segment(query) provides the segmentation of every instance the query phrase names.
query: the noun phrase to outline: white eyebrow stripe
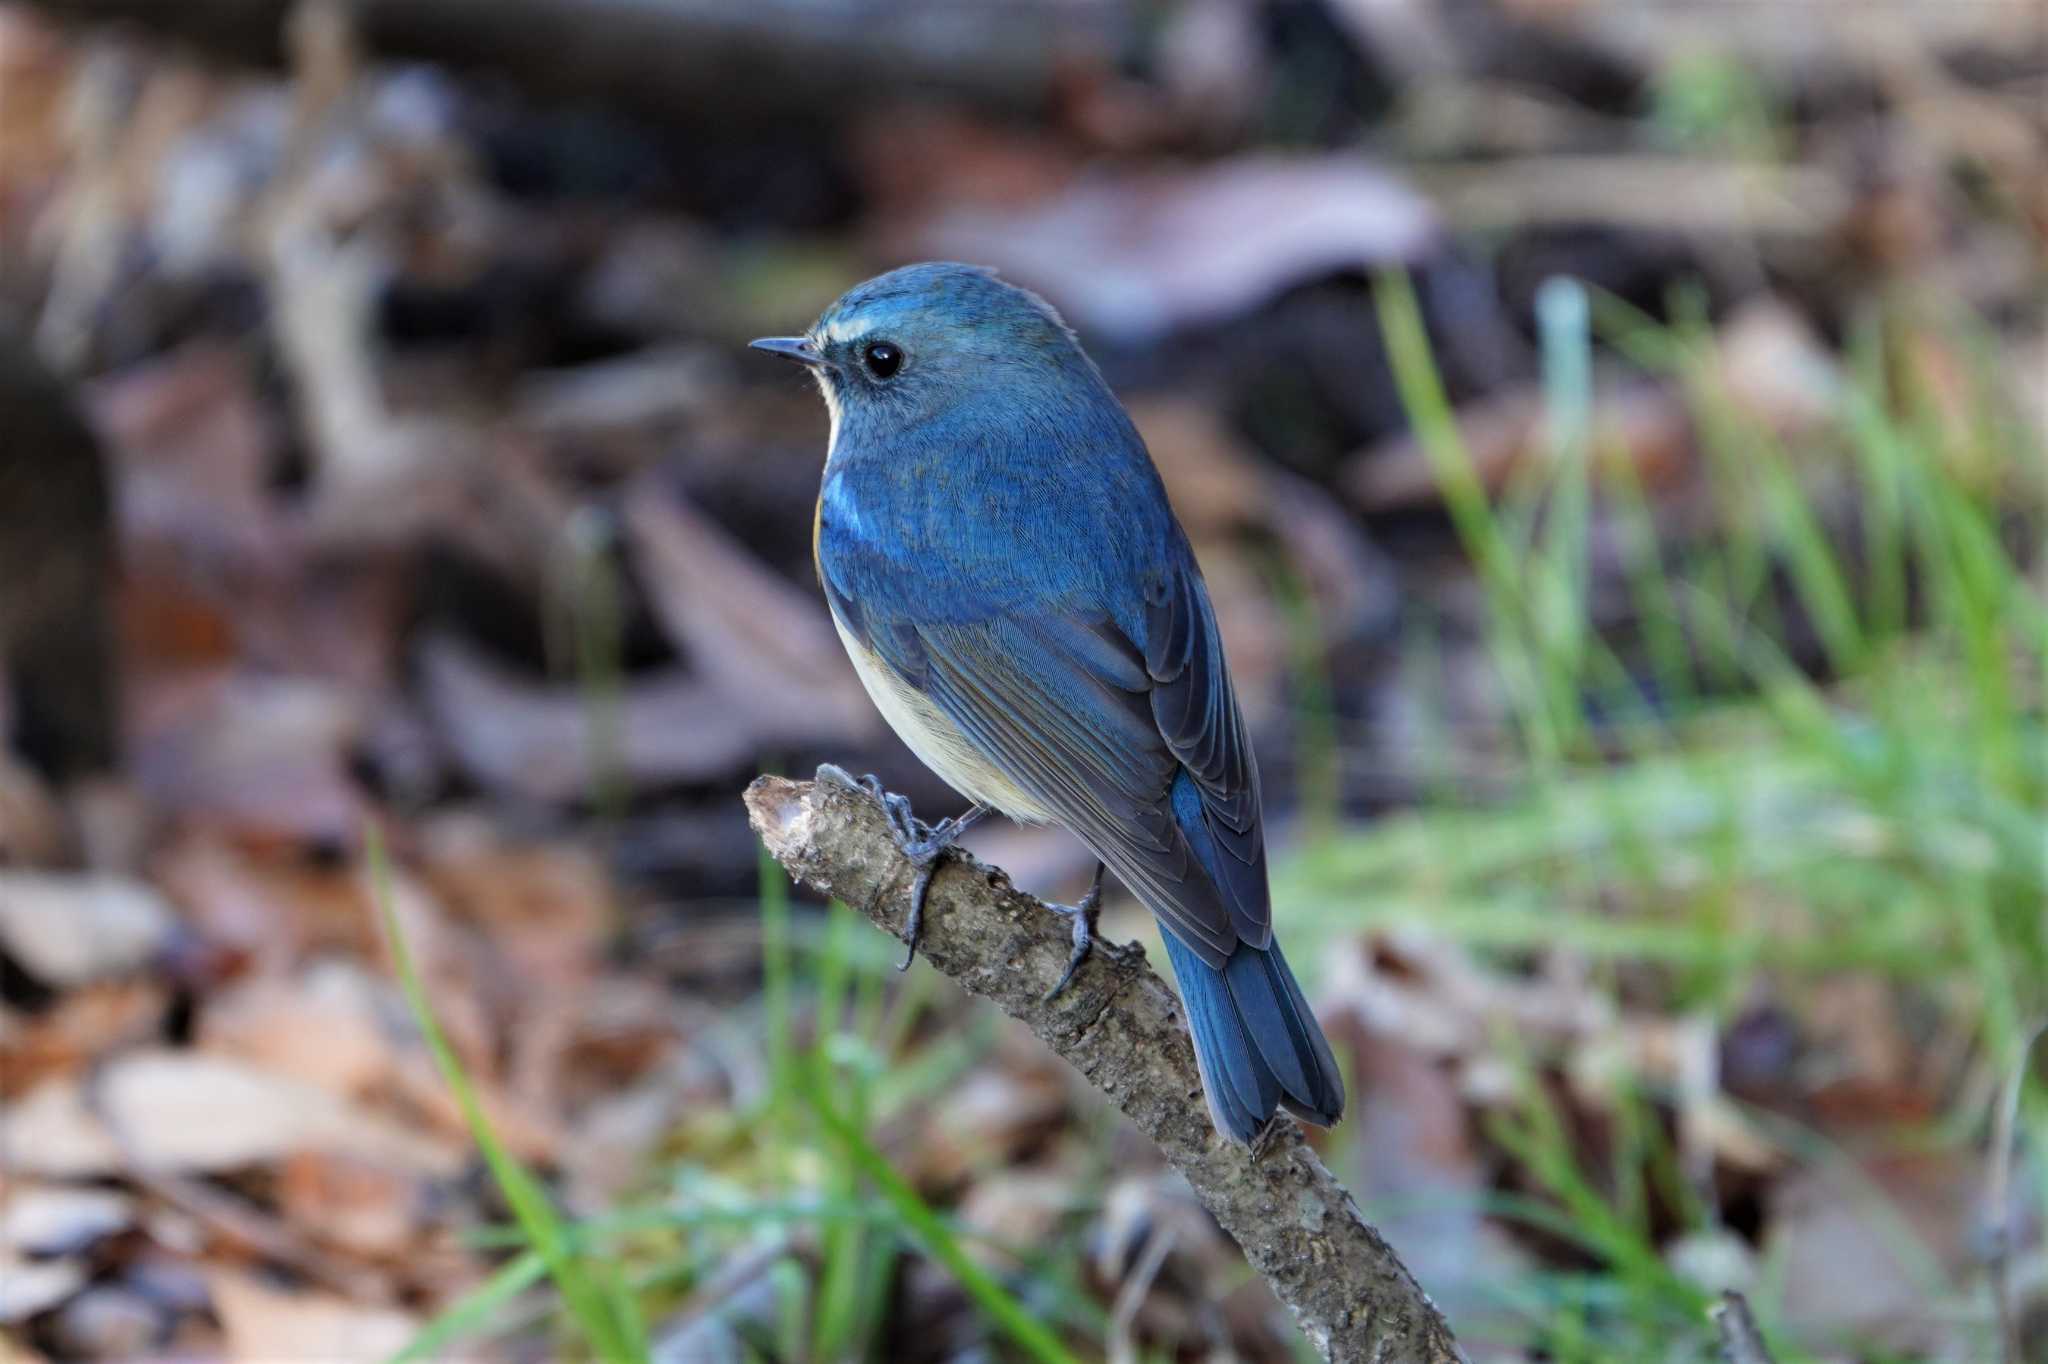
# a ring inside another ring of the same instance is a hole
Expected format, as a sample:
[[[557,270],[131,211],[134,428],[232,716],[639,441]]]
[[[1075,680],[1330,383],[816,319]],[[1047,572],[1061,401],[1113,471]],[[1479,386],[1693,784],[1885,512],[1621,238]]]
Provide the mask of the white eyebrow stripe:
[[[866,328],[849,325],[849,319],[835,318],[823,328],[820,334],[822,339],[829,344],[839,344],[848,342],[864,332]]]

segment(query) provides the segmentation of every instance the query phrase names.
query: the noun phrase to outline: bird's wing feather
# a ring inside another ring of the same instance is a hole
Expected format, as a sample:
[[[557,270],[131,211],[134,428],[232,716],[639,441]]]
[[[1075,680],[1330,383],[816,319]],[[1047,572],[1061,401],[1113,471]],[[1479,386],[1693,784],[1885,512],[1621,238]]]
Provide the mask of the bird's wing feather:
[[[1191,777],[1200,796],[1204,824],[1219,855],[1210,859],[1210,870],[1224,894],[1240,939],[1264,949],[1271,937],[1258,773],[1226,664],[1218,629],[1203,581],[1191,565],[1165,577],[1148,598],[1143,665],[1153,684],[1149,697],[1155,725],[1171,751]]]
[[[911,685],[933,701],[1003,773],[1038,799],[1091,847],[1185,944],[1219,966],[1240,941],[1264,949],[1271,939],[1256,775],[1205,591],[1191,566],[1174,572],[1150,597],[1141,643],[1100,615],[1074,611],[1025,616],[1011,612],[969,622],[902,624],[865,615],[869,643]],[[1193,820],[1175,808],[1172,792],[1184,769],[1201,797]]]

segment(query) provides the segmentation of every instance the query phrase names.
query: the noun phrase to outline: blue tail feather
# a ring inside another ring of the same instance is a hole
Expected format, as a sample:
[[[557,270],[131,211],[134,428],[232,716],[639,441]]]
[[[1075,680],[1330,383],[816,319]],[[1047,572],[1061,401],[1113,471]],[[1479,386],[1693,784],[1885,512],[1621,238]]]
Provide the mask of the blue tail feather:
[[[1169,932],[1163,935],[1187,1014],[1212,1114],[1219,1129],[1236,1141],[1249,1142],[1282,1105],[1306,1120],[1328,1127],[1340,1116],[1344,1100],[1342,1082],[1330,1051],[1276,944],[1265,950],[1241,944],[1222,969],[1211,967]]]
[[[1211,966],[1167,929],[1163,933],[1190,1025],[1212,1114],[1219,1129],[1239,1141],[1249,1141],[1280,1106],[1313,1123],[1330,1127],[1340,1118],[1345,1099],[1342,1079],[1326,1041],[1274,938],[1262,948],[1240,940],[1221,967]],[[1184,771],[1171,789],[1174,814],[1198,859],[1220,881],[1229,851],[1219,848],[1208,828],[1200,796]]]

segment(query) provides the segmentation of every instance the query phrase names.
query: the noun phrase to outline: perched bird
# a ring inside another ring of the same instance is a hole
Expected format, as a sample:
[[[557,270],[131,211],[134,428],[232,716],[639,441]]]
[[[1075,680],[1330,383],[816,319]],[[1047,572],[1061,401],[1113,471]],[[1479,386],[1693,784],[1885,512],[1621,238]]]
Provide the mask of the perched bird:
[[[1248,1143],[1280,1107],[1326,1127],[1342,1114],[1341,1075],[1273,935],[1257,772],[1202,576],[1141,438],[1093,363],[1049,304],[977,267],[932,262],[896,270],[851,289],[804,335],[751,343],[809,367],[831,413],[831,434],[813,535],[817,568],[842,640],[877,707],[919,758],[974,804],[966,814],[927,829],[879,785],[903,851],[921,866],[910,921],[911,949],[932,865],[959,835],[994,809],[1020,821],[1063,825],[1097,855],[1094,889],[1073,908],[1075,951],[1056,995],[1085,955],[1105,864],[1158,917],[1187,1012],[1213,1121],[1229,1138]]]

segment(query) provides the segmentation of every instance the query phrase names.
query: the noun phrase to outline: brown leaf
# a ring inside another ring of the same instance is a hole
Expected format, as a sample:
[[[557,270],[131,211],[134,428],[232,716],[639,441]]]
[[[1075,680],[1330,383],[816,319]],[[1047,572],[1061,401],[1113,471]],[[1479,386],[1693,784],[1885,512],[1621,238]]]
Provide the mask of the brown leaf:
[[[1031,208],[958,203],[909,232],[908,254],[989,263],[1014,281],[1045,292],[1077,326],[1130,342],[1246,313],[1293,286],[1324,276],[1417,258],[1437,238],[1437,218],[1428,201],[1390,173],[1355,155],[1304,156],[1258,153],[1193,168],[1090,174]]]
[[[1401,1249],[1403,1260],[1449,1313],[1478,1315],[1496,1284],[1528,1270],[1528,1258],[1484,1213],[1491,1172],[1483,1166],[1454,1068],[1395,1038],[1357,1025],[1354,1015],[1346,1028],[1358,1070],[1353,1110],[1336,1135],[1342,1144],[1332,1161],[1354,1157],[1358,1173],[1351,1187],[1370,1212],[1381,1198],[1393,1206],[1375,1222]]]
[[[20,1184],[10,1180],[0,1184],[6,1195],[0,1202],[0,1252],[39,1258],[80,1254],[96,1243],[131,1226],[135,1217],[131,1198],[112,1190],[61,1185]]]
[[[42,866],[56,861],[63,851],[65,834],[62,813],[52,795],[35,772],[5,752],[0,752],[0,866]],[[4,686],[0,686],[0,726],[12,733]]]
[[[1974,1358],[1967,1347],[1973,1326],[1953,1310],[1964,1297],[1963,1278],[1975,1272],[1972,1233],[1982,1206],[1983,1174],[1972,1154],[1954,1150],[1867,1160],[1849,1178],[1844,1170],[1820,1169],[1797,1172],[1775,1186],[1770,1195],[1763,1256],[1779,1284],[1783,1328],[1802,1338],[1854,1335],[1895,1354],[1948,1359]]]
[[[1801,313],[1780,299],[1764,296],[1744,302],[1723,324],[1716,339],[1717,356],[1727,393],[1735,406],[1766,429],[1786,438],[1809,433],[1837,414],[1843,384],[1839,366]]]
[[[1645,487],[1653,490],[1670,485],[1692,465],[1692,432],[1682,404],[1664,389],[1637,385],[1596,393],[1592,418],[1592,451],[1595,462],[1629,461]],[[1541,394],[1531,389],[1512,389],[1466,407],[1457,415],[1466,455],[1486,490],[1498,493],[1527,462],[1552,459],[1554,448]],[[1342,484],[1362,511],[1377,513],[1436,503],[1439,497],[1437,477],[1423,445],[1406,432],[1353,455],[1342,474]]]
[[[190,1052],[155,1050],[130,1053],[111,1063],[97,1079],[97,1103],[125,1156],[144,1169],[168,1172],[223,1172],[283,1159],[298,1152],[315,1149],[359,1153],[423,1174],[450,1176],[463,1162],[460,1150],[431,1140],[298,1078],[263,1070],[229,1058]]]
[[[1045,1067],[1007,1067],[975,1070],[940,1099],[919,1133],[917,1179],[927,1185],[950,1185],[981,1171],[1004,1166],[1059,1118],[1066,1106],[1066,1091],[1059,1075]]]
[[[59,1305],[84,1286],[88,1277],[86,1267],[78,1260],[30,1260],[0,1251],[0,1325],[13,1325]]]
[[[636,677],[619,696],[614,718],[607,719],[584,688],[530,683],[514,677],[453,636],[437,635],[424,642],[419,656],[426,709],[466,775],[491,791],[543,802],[567,802],[592,796],[594,758],[604,763],[596,770],[641,786],[703,779],[738,772],[758,750],[759,737],[734,715],[725,693],[697,677],[676,672]],[[607,724],[616,739],[612,752],[598,757]]]
[[[49,986],[66,987],[137,970],[151,961],[164,947],[176,923],[170,909],[155,890],[139,882],[113,876],[12,872],[0,872],[0,944],[32,976]]]
[[[774,574],[714,522],[685,501],[660,477],[639,481],[628,496],[626,519],[635,561],[659,619],[697,671],[713,684],[726,706],[726,726],[746,729],[757,745],[865,738],[876,730],[875,713],[849,663],[821,599]]]
[[[91,394],[91,407],[118,458],[122,473],[120,507],[128,543],[174,549],[176,560],[214,573],[275,570],[284,542],[268,486],[276,437],[272,419],[255,394],[248,359],[238,350],[211,342],[184,347],[101,382]]]
[[[76,1078],[60,1077],[43,1083],[23,1097],[0,1106],[0,1150],[5,1150],[9,1175],[61,1178],[91,1178],[116,1174],[123,1164],[121,1153],[103,1122],[88,1107],[82,1086]]]
[[[268,1286],[247,1273],[222,1269],[208,1273],[214,1306],[226,1334],[230,1357],[253,1364],[295,1359],[331,1361],[379,1361],[400,1351],[418,1331],[418,1323],[409,1315],[392,1309],[365,1306],[322,1292],[290,1292]]]
[[[169,1001],[169,990],[159,979],[130,978],[92,984],[70,991],[40,1013],[13,1020],[0,1012],[0,1102],[14,1099],[53,1076],[71,1073],[118,1049],[158,1035]]]
[[[455,818],[435,820],[426,829],[423,871],[428,885],[451,914],[474,923],[511,957],[525,977],[559,987],[584,981],[614,921],[613,889],[602,866],[586,850],[565,844],[517,844],[503,841],[480,821]]]
[[[363,1156],[327,1150],[297,1152],[285,1160],[278,1179],[277,1196],[281,1215],[307,1238],[369,1257],[397,1257],[415,1244],[429,1208],[429,1190],[418,1175]]]
[[[359,787],[349,772],[348,753],[360,729],[359,702],[336,685],[306,678],[287,678],[240,669],[159,687],[146,699],[135,737],[134,766],[140,787],[156,802],[185,816],[217,819],[242,829],[301,841],[345,845],[353,841],[367,814]]]
[[[205,1000],[197,1027],[197,1043],[203,1050],[293,1077],[344,1099],[371,1095],[391,1079],[396,1054],[382,1019],[404,1007],[388,984],[375,979],[354,962],[330,958],[313,963],[295,977],[259,977],[236,983]]]

